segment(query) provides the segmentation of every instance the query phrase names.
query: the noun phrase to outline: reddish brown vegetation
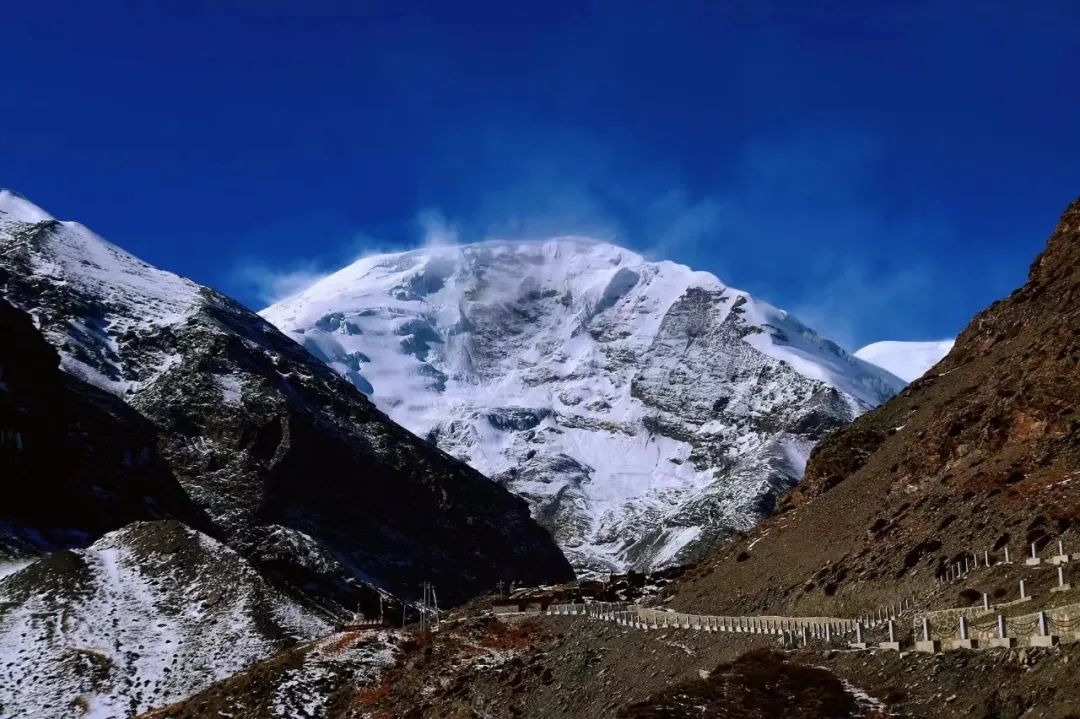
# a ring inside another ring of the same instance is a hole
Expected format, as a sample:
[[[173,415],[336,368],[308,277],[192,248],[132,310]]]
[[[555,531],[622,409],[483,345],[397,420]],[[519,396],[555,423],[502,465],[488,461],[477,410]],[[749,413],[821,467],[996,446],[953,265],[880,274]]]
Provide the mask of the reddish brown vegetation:
[[[766,649],[749,652],[733,662],[721,665],[707,678],[673,687],[648,700],[629,706],[618,714],[625,719],[679,719],[686,717],[717,719],[770,719],[774,717],[786,717],[790,719],[837,719],[862,716],[874,716],[861,708],[838,677],[826,670],[789,661],[782,655]]]

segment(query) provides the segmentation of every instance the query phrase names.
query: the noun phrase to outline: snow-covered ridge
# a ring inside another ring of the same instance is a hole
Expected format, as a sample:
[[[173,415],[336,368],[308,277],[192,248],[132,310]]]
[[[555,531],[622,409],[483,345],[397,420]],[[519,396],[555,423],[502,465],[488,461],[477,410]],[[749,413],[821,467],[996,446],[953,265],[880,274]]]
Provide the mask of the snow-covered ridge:
[[[586,238],[564,237],[532,242],[492,242],[365,257],[261,314],[367,393],[395,420],[523,495],[579,567],[649,566],[672,561],[715,533],[748,527],[767,513],[773,494],[800,478],[807,454],[820,433],[884,401],[904,385],[895,376],[850,355],[785,312],[725,284],[713,275],[671,262],[649,262],[630,250]]]
[[[7,219],[30,223],[36,223],[54,219],[51,215],[35,205],[21,195],[11,190],[4,188],[0,188],[0,220]]]
[[[955,343],[954,338],[936,341],[925,342],[909,341],[883,341],[868,345],[855,352],[856,357],[880,367],[909,383],[922,376],[932,367],[942,360],[952,349]]]
[[[77,222],[60,221],[21,196],[9,190],[0,190],[0,234],[8,233],[22,240],[5,248],[5,255],[26,250],[27,271],[46,284],[65,286],[86,297],[88,306],[81,319],[67,324],[60,337],[56,328],[45,329],[52,344],[69,348],[61,352],[62,366],[66,371],[115,394],[130,392],[172,366],[177,358],[163,354],[136,370],[125,366],[117,345],[121,338],[130,340],[164,326],[179,324],[196,308],[200,287],[192,281],[154,267],[110,243]],[[27,304],[21,307],[37,319],[41,308]],[[39,234],[38,227],[50,230]]]

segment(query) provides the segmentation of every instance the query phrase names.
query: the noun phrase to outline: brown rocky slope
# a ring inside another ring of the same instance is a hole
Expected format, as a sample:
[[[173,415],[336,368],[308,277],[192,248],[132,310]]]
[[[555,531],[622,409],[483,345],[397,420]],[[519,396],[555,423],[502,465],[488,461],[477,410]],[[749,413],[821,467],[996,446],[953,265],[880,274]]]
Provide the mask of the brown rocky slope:
[[[782,498],[775,515],[748,535],[716,552],[680,589],[674,605],[697,611],[783,611],[795,614],[860,612],[905,594],[937,592],[936,578],[967,552],[989,552],[1000,559],[1007,545],[1017,557],[1034,541],[1039,547],[1069,532],[1080,517],[1080,271],[1080,199],[1066,209],[1044,252],[1036,259],[1024,286],[977,315],[959,337],[951,354],[893,400],[825,439],[812,454],[803,483]]]

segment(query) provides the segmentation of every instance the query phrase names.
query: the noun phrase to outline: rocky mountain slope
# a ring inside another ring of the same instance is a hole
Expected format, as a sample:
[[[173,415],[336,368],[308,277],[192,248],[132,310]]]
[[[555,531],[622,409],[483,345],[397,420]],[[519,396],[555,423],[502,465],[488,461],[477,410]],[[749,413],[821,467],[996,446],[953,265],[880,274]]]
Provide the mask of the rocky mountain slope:
[[[803,482],[782,499],[776,516],[739,541],[723,549],[680,589],[678,605],[712,611],[727,608],[786,610],[802,614],[863,611],[908,592],[930,590],[949,565],[966,552],[987,551],[1001,559],[1002,548],[1010,544],[1015,558],[1033,541],[1040,547],[1080,523],[1080,292],[1080,200],[1066,209],[1044,252],[1033,262],[1026,285],[974,317],[946,358],[890,402],[831,435],[814,450]],[[990,592],[996,597],[1015,592],[1015,582],[1007,586],[960,586],[954,591]]]
[[[800,480],[807,454],[820,437],[895,394],[905,383],[887,372],[853,357],[786,314],[708,275],[670,262],[649,262],[625,249],[576,237],[531,243],[493,242],[363,258],[292,298],[265,310],[263,315],[365,393],[391,417],[529,501],[534,517],[550,529],[576,567],[595,570],[652,567],[683,560],[719,536],[750,528],[771,512],[774,497]]]
[[[865,346],[854,353],[856,357],[882,368],[907,382],[911,382],[921,377],[950,352],[956,340],[941,340],[930,342],[893,341],[878,342]]]
[[[136,523],[102,537],[87,548],[57,551],[0,580],[0,717],[126,717],[187,696],[296,641],[327,633],[333,627],[320,613],[298,604],[269,585],[257,570],[226,546],[175,521]]]
[[[205,529],[208,519],[192,504],[157,451],[157,434],[150,423],[119,399],[59,370],[59,357],[33,325],[29,317],[0,298],[0,466],[3,478],[3,500],[0,504],[0,571],[45,552],[68,546],[85,546],[94,538],[136,520],[171,517]]]
[[[150,266],[73,222],[59,222],[18,195],[3,190],[0,194],[0,296],[27,313],[59,355],[64,371],[123,401],[146,419],[156,432],[157,452],[192,503],[208,516],[211,529],[265,571],[295,587],[350,603],[373,594],[357,593],[365,581],[411,596],[421,581],[434,581],[444,602],[461,600],[505,580],[537,582],[570,578],[571,569],[547,532],[531,520],[526,504],[471,469],[394,424],[349,383],[253,313],[219,293]]]

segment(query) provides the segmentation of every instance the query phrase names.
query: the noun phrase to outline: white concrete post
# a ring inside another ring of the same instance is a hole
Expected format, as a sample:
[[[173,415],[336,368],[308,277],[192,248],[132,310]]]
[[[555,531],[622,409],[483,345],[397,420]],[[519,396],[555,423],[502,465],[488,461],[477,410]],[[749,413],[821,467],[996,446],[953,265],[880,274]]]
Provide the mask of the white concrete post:
[[[893,620],[889,620],[888,624],[889,638],[889,643],[895,643],[895,623]]]
[[[1065,553],[1062,540],[1058,539],[1058,555],[1061,556],[1065,555]]]
[[[1037,558],[1036,542],[1032,542],[1031,545],[1031,549],[1032,559]]]
[[[968,558],[966,555],[964,558],[964,572],[965,574],[969,572],[970,571]]]
[[[1025,586],[1025,581],[1020,579],[1020,598],[1023,599],[1027,598]]]
[[[1064,568],[1061,564],[1058,567],[1058,573],[1059,587],[1064,587],[1065,583],[1064,578]]]
[[[804,625],[802,629],[803,645],[805,646],[809,644],[809,631],[808,627]]]
[[[1010,564],[1011,563],[1008,546],[1005,546],[1004,551],[1005,556],[1005,560],[1004,560],[1006,564]]]
[[[990,607],[988,594],[984,592],[982,596],[983,600],[983,609],[988,611]]]
[[[922,617],[923,639],[925,641],[930,641],[930,634],[929,621],[928,617]]]
[[[1041,636],[1047,636],[1048,634],[1047,617],[1045,611],[1040,611],[1038,616],[1039,632]]]
[[[1004,615],[999,614],[997,617],[997,622],[998,634],[999,638],[1004,639],[1006,636],[1006,620]]]
[[[967,620],[965,616],[961,615],[959,618],[959,638],[962,640],[966,640],[969,638],[968,635]]]
[[[826,643],[831,643],[832,638],[831,635],[831,627],[830,623],[826,623],[825,628],[825,639]]]
[[[987,550],[984,550],[984,563],[986,567],[989,567],[990,565],[989,555]]]

